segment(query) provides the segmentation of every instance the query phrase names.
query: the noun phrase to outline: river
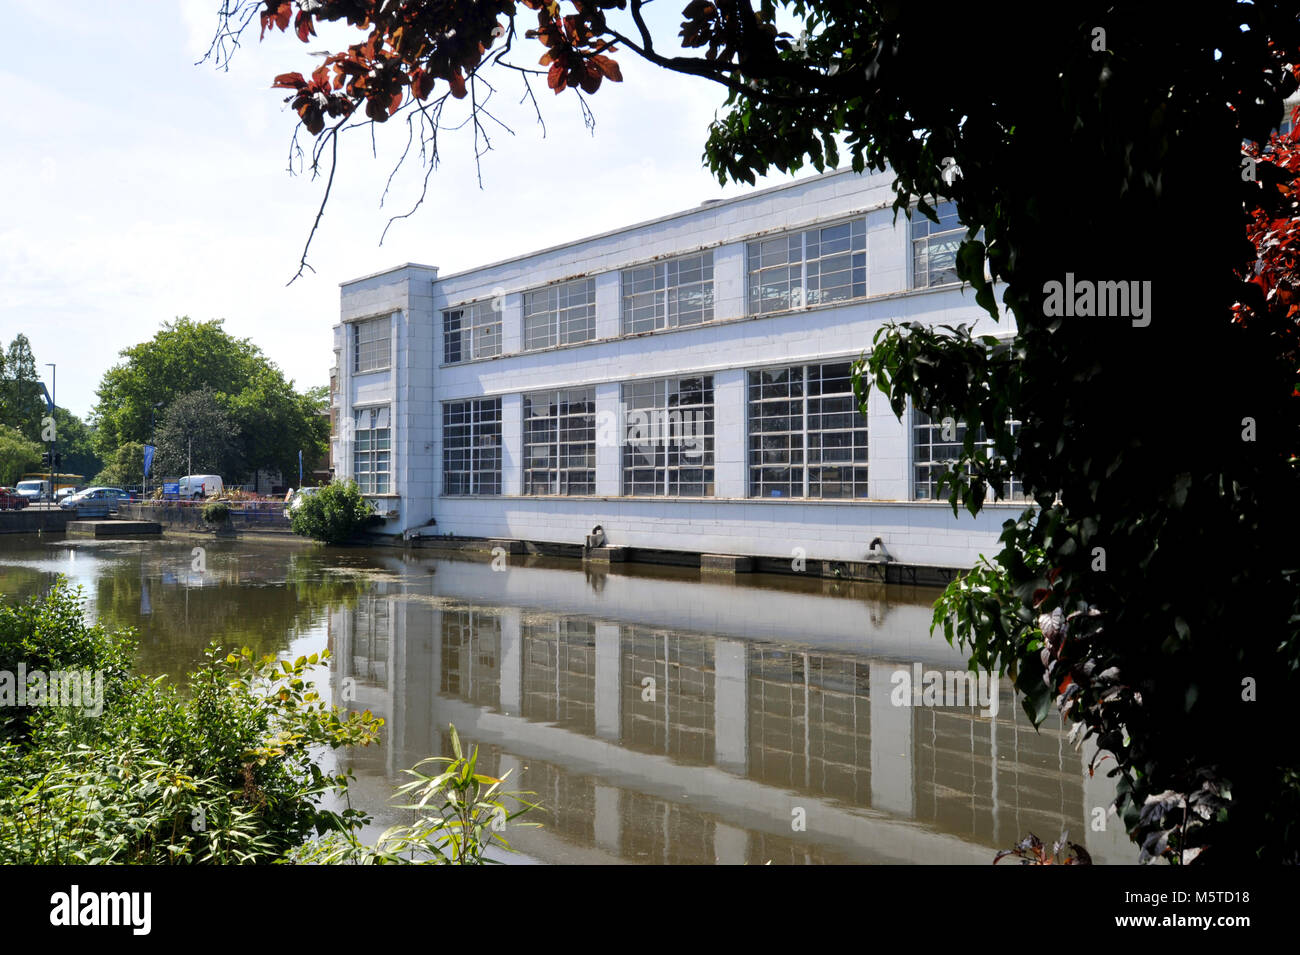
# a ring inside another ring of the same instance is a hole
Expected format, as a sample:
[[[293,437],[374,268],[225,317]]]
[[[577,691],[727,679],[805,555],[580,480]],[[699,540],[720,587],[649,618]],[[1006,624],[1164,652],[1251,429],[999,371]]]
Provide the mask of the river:
[[[142,670],[178,678],[197,663],[210,642],[291,657],[328,648],[333,657],[316,675],[322,694],[348,708],[369,710],[385,719],[382,744],[341,756],[357,775],[351,802],[375,816],[372,834],[405,817],[390,800],[406,766],[450,751],[448,724],[481,749],[480,768],[535,794],[547,813],[531,815],[543,828],[511,831],[512,863],[987,863],[1032,831],[1050,843],[1065,829],[1100,862],[1130,863],[1132,853],[1115,817],[1103,815],[1112,788],[1102,772],[1088,776],[1088,749],[1075,749],[1055,715],[1037,732],[1021,712],[1006,678],[997,683],[997,704],[900,705],[900,675],[964,670],[964,656],[928,631],[936,589],[766,575],[703,579],[696,569],[623,565],[599,570],[566,560],[512,557],[509,563],[435,557],[394,549],[327,549],[295,543],[87,540],[8,536],[0,539],[0,592],[10,601],[42,591],[61,573],[84,590],[87,613],[102,624],[137,629]]]

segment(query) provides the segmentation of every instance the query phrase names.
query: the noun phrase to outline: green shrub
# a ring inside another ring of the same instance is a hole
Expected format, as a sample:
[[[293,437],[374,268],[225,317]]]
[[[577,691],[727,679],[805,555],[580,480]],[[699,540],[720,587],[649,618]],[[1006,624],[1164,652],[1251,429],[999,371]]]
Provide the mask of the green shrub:
[[[305,497],[291,511],[291,527],[295,533],[328,543],[342,543],[356,537],[369,523],[374,511],[370,504],[362,495],[356,483],[350,479],[329,483],[315,493]]]
[[[201,515],[204,521],[210,523],[223,523],[227,521],[229,517],[230,509],[227,502],[219,500],[207,502],[202,509]]]
[[[84,624],[80,596],[62,581],[47,595],[15,608],[0,608],[0,666],[25,662],[28,672],[40,668],[104,670],[103,709],[97,717],[69,707],[0,707],[0,864],[90,864],[261,863],[285,861],[293,850],[327,832],[348,832],[369,820],[362,812],[324,810],[319,803],[328,793],[347,794],[348,774],[324,772],[312,755],[319,750],[374,742],[382,722],[368,713],[346,715],[322,702],[308,681],[308,670],[322,659],[317,654],[292,661],[255,660],[250,650],[226,655],[215,646],[183,690],[133,673],[126,665],[134,650],[134,634]]]
[[[454,757],[430,757],[405,772],[415,778],[397,789],[397,794],[413,800],[397,808],[418,811],[419,817],[414,824],[392,826],[381,835],[373,848],[361,844],[354,830],[341,830],[296,853],[297,861],[332,864],[435,864],[478,865],[501,861],[485,857],[488,849],[495,846],[508,851],[514,851],[502,834],[509,822],[539,806],[519,797],[534,794],[501,790],[505,780],[476,773],[477,747],[465,758],[455,725],[449,725]],[[420,770],[425,765],[447,764],[441,771],[427,773]],[[519,823],[515,825],[535,827],[538,823]]]

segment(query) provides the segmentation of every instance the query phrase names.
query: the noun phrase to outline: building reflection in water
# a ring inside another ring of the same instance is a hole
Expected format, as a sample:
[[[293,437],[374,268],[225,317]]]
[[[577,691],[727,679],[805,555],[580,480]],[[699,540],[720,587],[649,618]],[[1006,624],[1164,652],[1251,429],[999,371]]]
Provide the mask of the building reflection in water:
[[[523,831],[512,841],[526,853],[546,860],[675,863],[939,862],[983,864],[1031,831],[1051,840],[1068,828],[1073,838],[1122,862],[1123,835],[1090,833],[1091,806],[1105,804],[1105,786],[1086,779],[1085,754],[1072,748],[1054,717],[1037,732],[1023,716],[1006,679],[1001,681],[998,713],[991,719],[973,707],[898,707],[890,701],[892,674],[919,658],[900,645],[925,647],[927,667],[964,668],[963,656],[928,636],[929,609],[924,599],[892,624],[917,631],[892,640],[873,631],[860,648],[823,648],[726,633],[723,618],[707,633],[545,608],[504,605],[411,593],[399,583],[380,582],[352,608],[332,611],[328,636],[335,655],[331,681],[355,680],[354,709],[368,708],[388,721],[382,755],[359,752],[354,762],[376,813],[404,767],[450,750],[447,724],[482,747],[480,766],[491,774],[511,770],[510,787],[534,791],[547,811],[542,832]],[[820,593],[783,594],[772,609],[815,622],[827,601],[846,602]],[[759,618],[769,595],[761,588],[727,588]],[[806,817],[806,831],[791,829],[800,812]]]

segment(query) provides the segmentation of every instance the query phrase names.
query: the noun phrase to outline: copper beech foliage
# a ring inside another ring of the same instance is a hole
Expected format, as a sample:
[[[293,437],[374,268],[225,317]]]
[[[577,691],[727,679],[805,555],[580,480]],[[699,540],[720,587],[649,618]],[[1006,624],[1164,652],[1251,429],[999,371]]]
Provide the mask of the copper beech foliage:
[[[361,107],[370,119],[382,122],[401,108],[409,91],[414,100],[427,101],[440,80],[457,99],[467,96],[467,78],[478,68],[494,44],[509,44],[520,5],[535,14],[537,27],[526,30],[526,37],[538,40],[544,48],[538,64],[546,68],[547,86],[557,94],[573,86],[589,94],[597,91],[604,80],[622,82],[619,64],[607,54],[616,50],[606,31],[604,10],[625,7],[627,0],[578,0],[573,14],[562,14],[559,3],[539,0],[457,0],[435,4],[404,4],[383,0],[262,0],[259,17],[262,37],[269,30],[288,31],[291,27],[304,44],[316,35],[317,22],[342,22],[367,32],[367,38],[325,58],[323,64],[306,77],[297,71],[278,75],[273,87],[294,90],[288,100],[313,136],[323,132],[327,118],[345,118]]]

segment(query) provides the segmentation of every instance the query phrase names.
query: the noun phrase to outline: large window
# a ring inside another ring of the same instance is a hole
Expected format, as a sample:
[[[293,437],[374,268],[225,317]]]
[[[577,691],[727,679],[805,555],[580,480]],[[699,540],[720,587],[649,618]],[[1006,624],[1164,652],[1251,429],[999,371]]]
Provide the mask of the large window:
[[[696,325],[713,320],[714,291],[713,280],[713,252],[709,252],[624,270],[622,274],[622,329],[624,334],[633,334],[683,326]]]
[[[496,397],[443,404],[443,453],[444,469],[443,492],[448,495],[501,494],[502,447],[501,424],[501,399]]]
[[[527,394],[523,395],[523,430],[524,458],[523,493],[543,495],[595,494],[595,402],[594,387]]]
[[[353,476],[363,494],[391,494],[391,434],[390,409],[386,407],[355,410],[354,416]]]
[[[864,498],[868,496],[868,431],[866,418],[858,411],[852,388],[850,361],[757,370],[748,373],[749,441],[749,495],[755,497]]]
[[[502,322],[501,312],[495,305],[495,300],[485,300],[443,312],[444,342],[444,363],[451,363],[501,355]]]
[[[623,491],[624,495],[709,496],[714,495],[714,412],[712,376],[695,376],[624,384],[622,391],[624,407]]]
[[[957,251],[965,237],[966,229],[958,220],[955,202],[948,201],[936,204],[935,211],[939,221],[932,222],[917,210],[913,208],[910,226],[913,256],[913,288],[925,288],[957,282],[956,259]]]
[[[524,346],[527,351],[556,345],[590,340],[595,337],[595,279],[579,279],[526,292],[524,296]]]
[[[748,242],[749,309],[752,314],[764,314],[864,297],[866,292],[865,220],[858,219],[850,222]]]
[[[913,409],[913,497],[919,500],[946,500],[947,488],[940,497],[938,485],[948,463],[956,459],[961,452],[967,430],[966,422],[954,419],[934,419],[919,409]],[[1002,499],[1024,499],[1023,483],[1016,477],[1009,481]],[[984,448],[988,454],[992,454],[992,444],[981,427],[977,433],[974,442],[977,449]],[[1013,434],[1019,428],[1019,422],[1013,420],[1009,422]]]
[[[354,373],[363,373],[389,368],[390,362],[391,320],[387,317],[353,323],[354,346],[353,351],[354,358],[353,369]]]

